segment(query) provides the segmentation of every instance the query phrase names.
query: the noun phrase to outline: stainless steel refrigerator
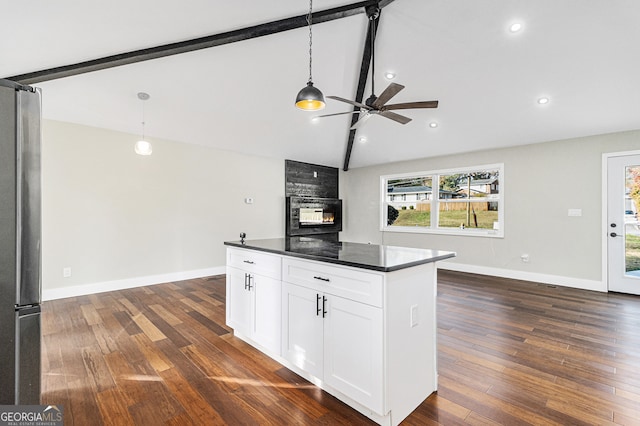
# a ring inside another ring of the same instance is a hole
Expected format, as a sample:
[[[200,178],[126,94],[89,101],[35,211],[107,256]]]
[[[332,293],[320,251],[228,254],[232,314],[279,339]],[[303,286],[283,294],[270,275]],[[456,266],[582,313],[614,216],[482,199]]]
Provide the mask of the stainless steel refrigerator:
[[[0,405],[40,405],[41,348],[40,314],[41,292],[41,159],[40,155],[41,135],[41,95],[39,90],[6,80],[0,80]]]

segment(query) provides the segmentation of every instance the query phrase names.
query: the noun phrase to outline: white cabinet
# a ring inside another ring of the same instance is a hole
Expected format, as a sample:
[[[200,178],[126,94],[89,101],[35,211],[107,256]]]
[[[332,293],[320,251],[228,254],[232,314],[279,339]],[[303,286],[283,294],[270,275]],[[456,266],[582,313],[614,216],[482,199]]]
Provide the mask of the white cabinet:
[[[372,277],[380,278],[374,274],[356,271],[285,258],[285,279],[294,280],[286,271],[294,269],[299,271],[301,266],[310,273],[311,280],[297,279],[302,285],[283,282],[283,313],[282,356],[294,365],[318,378],[328,385],[380,415],[384,415],[383,396],[383,313],[381,308],[334,294],[342,292],[339,287],[332,287],[335,278],[350,274],[355,281],[363,282]]]
[[[323,376],[323,333],[324,321],[321,313],[322,305],[322,295],[311,289],[284,282],[282,294],[282,322],[283,326],[282,343],[282,356],[297,367],[319,378]]]
[[[252,252],[244,253],[235,253],[240,250],[228,249],[227,278],[226,288],[227,292],[226,317],[227,324],[234,329],[235,333],[246,336],[273,354],[279,354],[281,346],[281,283],[280,279],[281,257]],[[268,274],[269,276],[256,273],[256,271]]]
[[[243,248],[227,248],[227,324],[234,329],[234,333],[276,360],[380,424],[397,425],[437,389],[436,304],[436,270],[434,261],[388,272],[383,272]]]

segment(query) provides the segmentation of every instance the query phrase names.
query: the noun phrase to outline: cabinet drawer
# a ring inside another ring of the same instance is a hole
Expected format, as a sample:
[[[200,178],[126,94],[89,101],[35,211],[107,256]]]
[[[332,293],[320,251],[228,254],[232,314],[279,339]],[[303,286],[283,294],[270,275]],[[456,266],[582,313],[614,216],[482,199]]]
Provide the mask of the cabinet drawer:
[[[383,293],[383,276],[378,274],[354,268],[298,259],[283,256],[283,281],[304,286],[374,306],[382,307]]]
[[[227,265],[238,268],[250,273],[258,274],[280,280],[281,278],[281,256],[252,250],[239,249],[231,248],[227,248]]]

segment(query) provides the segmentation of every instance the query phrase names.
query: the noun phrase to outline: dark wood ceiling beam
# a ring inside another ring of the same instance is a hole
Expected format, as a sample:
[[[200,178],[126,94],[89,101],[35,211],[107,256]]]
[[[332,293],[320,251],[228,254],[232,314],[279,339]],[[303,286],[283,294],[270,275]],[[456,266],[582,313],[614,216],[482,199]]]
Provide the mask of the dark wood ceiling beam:
[[[355,102],[362,103],[365,88],[369,72],[373,50],[372,49],[372,45],[375,41],[375,35],[377,35],[377,30],[381,14],[381,10],[375,19],[370,19],[367,31],[366,41],[365,41],[359,77],[355,99]],[[343,170],[348,172],[350,159],[353,148],[355,137],[357,130],[350,128],[356,123],[360,117],[359,114],[352,114],[352,118],[348,135],[347,146],[344,161]],[[372,43],[372,26],[374,26],[374,39]],[[360,107],[354,107],[354,111],[360,111]]]
[[[209,36],[142,49],[118,54],[73,64],[7,77],[6,79],[27,85],[125,65],[194,51],[278,33],[307,26],[306,15],[293,17]],[[378,4],[382,7],[392,2],[393,0],[378,1],[374,0],[368,0],[313,13],[313,25],[364,13],[366,8]]]

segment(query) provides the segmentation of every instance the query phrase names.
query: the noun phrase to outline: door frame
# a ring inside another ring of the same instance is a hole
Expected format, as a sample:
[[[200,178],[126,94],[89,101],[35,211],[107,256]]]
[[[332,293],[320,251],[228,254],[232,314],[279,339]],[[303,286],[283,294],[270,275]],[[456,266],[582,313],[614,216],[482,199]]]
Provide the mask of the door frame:
[[[608,161],[610,158],[636,155],[640,155],[640,150],[632,150],[634,151],[611,152],[602,154],[602,166],[601,170],[602,174],[602,197],[601,206],[602,210],[601,214],[602,220],[601,226],[602,248],[602,281],[607,292],[609,292],[609,282],[608,243],[608,195]]]

